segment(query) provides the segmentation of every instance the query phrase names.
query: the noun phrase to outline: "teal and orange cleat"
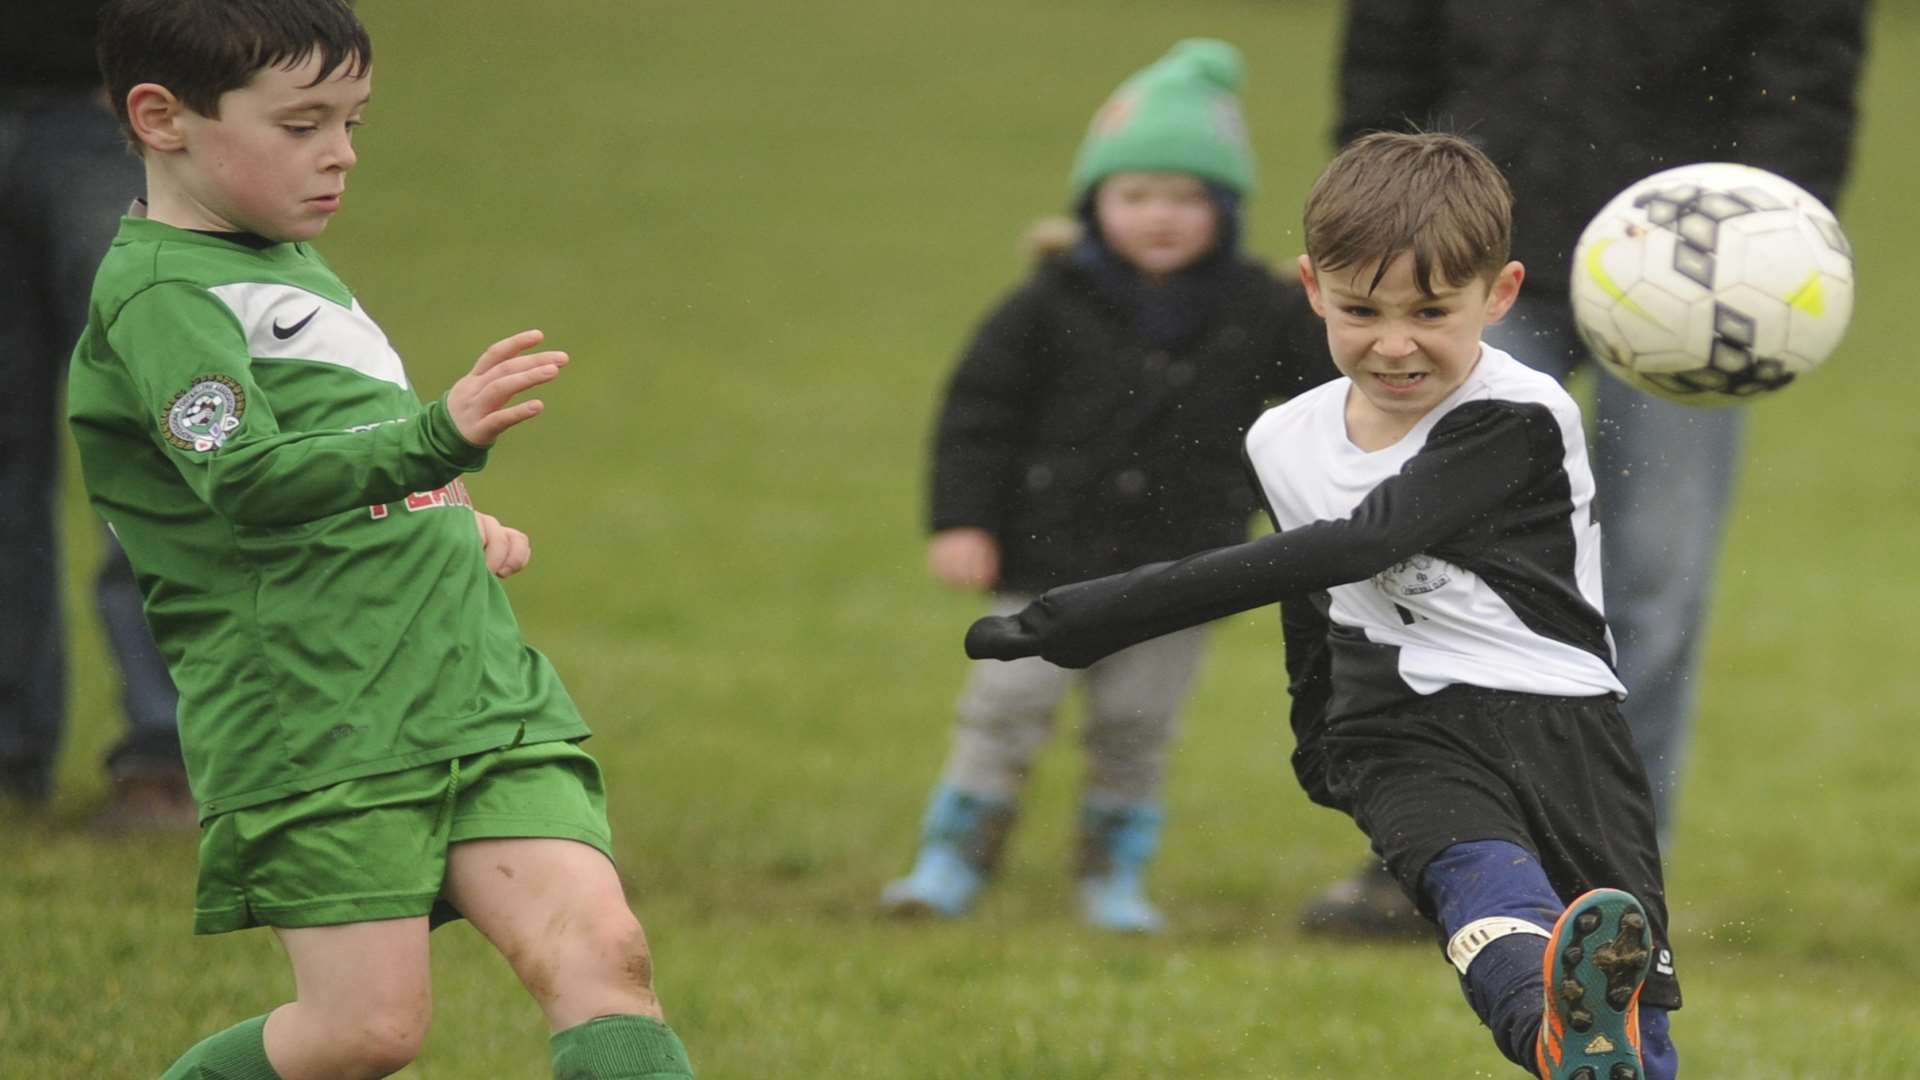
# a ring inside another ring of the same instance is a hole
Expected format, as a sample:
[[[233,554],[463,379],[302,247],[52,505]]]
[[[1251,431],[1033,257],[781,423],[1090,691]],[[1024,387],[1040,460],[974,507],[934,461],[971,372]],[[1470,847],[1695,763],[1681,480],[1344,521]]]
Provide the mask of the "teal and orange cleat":
[[[1640,903],[1628,892],[1606,888],[1589,891],[1573,901],[1557,921],[1544,956],[1545,1009],[1536,1046],[1538,1075],[1544,1080],[1643,1080],[1638,1007],[1640,992],[1649,969],[1652,947],[1648,918]]]

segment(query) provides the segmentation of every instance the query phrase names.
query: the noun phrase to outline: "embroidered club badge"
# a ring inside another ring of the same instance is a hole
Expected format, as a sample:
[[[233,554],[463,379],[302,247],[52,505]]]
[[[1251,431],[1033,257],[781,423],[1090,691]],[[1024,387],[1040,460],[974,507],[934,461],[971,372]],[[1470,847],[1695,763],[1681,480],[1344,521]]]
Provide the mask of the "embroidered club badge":
[[[205,453],[218,448],[241,426],[246,404],[245,390],[238,382],[226,376],[211,374],[197,377],[191,386],[169,401],[164,424],[167,440],[180,449]]]

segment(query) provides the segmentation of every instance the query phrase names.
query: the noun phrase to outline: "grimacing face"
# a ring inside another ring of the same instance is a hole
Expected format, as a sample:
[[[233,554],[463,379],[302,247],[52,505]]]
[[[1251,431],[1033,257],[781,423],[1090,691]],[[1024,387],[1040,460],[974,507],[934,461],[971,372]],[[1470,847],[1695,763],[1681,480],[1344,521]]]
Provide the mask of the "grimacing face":
[[[1402,253],[1392,259],[1378,284],[1370,288],[1378,263],[1316,273],[1307,255],[1299,257],[1302,280],[1314,310],[1325,320],[1330,354],[1335,366],[1354,383],[1348,409],[1350,431],[1370,435],[1355,442],[1395,441],[1464,382],[1479,361],[1483,328],[1503,317],[1517,297],[1524,271],[1519,262],[1508,262],[1490,282],[1477,278],[1464,284],[1440,284],[1432,295],[1417,286],[1412,253]]]

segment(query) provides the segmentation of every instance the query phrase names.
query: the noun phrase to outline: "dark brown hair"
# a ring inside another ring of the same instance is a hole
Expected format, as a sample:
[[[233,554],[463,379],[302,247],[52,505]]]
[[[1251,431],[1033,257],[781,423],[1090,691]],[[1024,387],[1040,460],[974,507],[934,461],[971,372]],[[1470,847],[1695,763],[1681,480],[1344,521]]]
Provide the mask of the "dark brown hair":
[[[1412,253],[1416,284],[1426,295],[1434,295],[1436,273],[1443,285],[1463,285],[1477,277],[1490,282],[1510,258],[1512,194],[1504,176],[1482,152],[1462,138],[1448,134],[1376,132],[1359,137],[1339,152],[1319,177],[1308,198],[1303,219],[1306,251],[1316,271],[1377,267],[1370,287],[1377,286],[1389,263],[1402,253]]]
[[[372,41],[347,0],[113,0],[102,9],[96,50],[106,87],[123,129],[131,137],[125,99],[134,86],[149,82],[164,86],[191,110],[216,119],[221,95],[246,86],[258,72],[269,67],[297,68],[317,53],[321,61],[321,81],[346,64],[349,77],[360,78],[371,68]]]

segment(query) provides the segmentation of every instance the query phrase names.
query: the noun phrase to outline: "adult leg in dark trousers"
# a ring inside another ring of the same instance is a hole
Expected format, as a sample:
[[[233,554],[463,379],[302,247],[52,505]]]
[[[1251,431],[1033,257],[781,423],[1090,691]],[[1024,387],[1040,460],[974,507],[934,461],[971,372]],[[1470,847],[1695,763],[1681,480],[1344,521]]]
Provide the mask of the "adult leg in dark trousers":
[[[112,117],[94,90],[0,88],[0,399],[7,403],[7,421],[0,425],[0,796],[29,804],[44,803],[52,794],[54,769],[67,718],[66,637],[57,528],[61,457],[66,441],[61,394],[68,358],[82,328],[94,273],[122,214],[144,185],[139,162],[128,153]],[[107,759],[113,794],[94,822],[104,828],[193,827],[195,811],[186,787],[176,726],[177,695],[146,626],[133,573],[109,534],[96,588],[103,624],[123,679],[124,736]]]

